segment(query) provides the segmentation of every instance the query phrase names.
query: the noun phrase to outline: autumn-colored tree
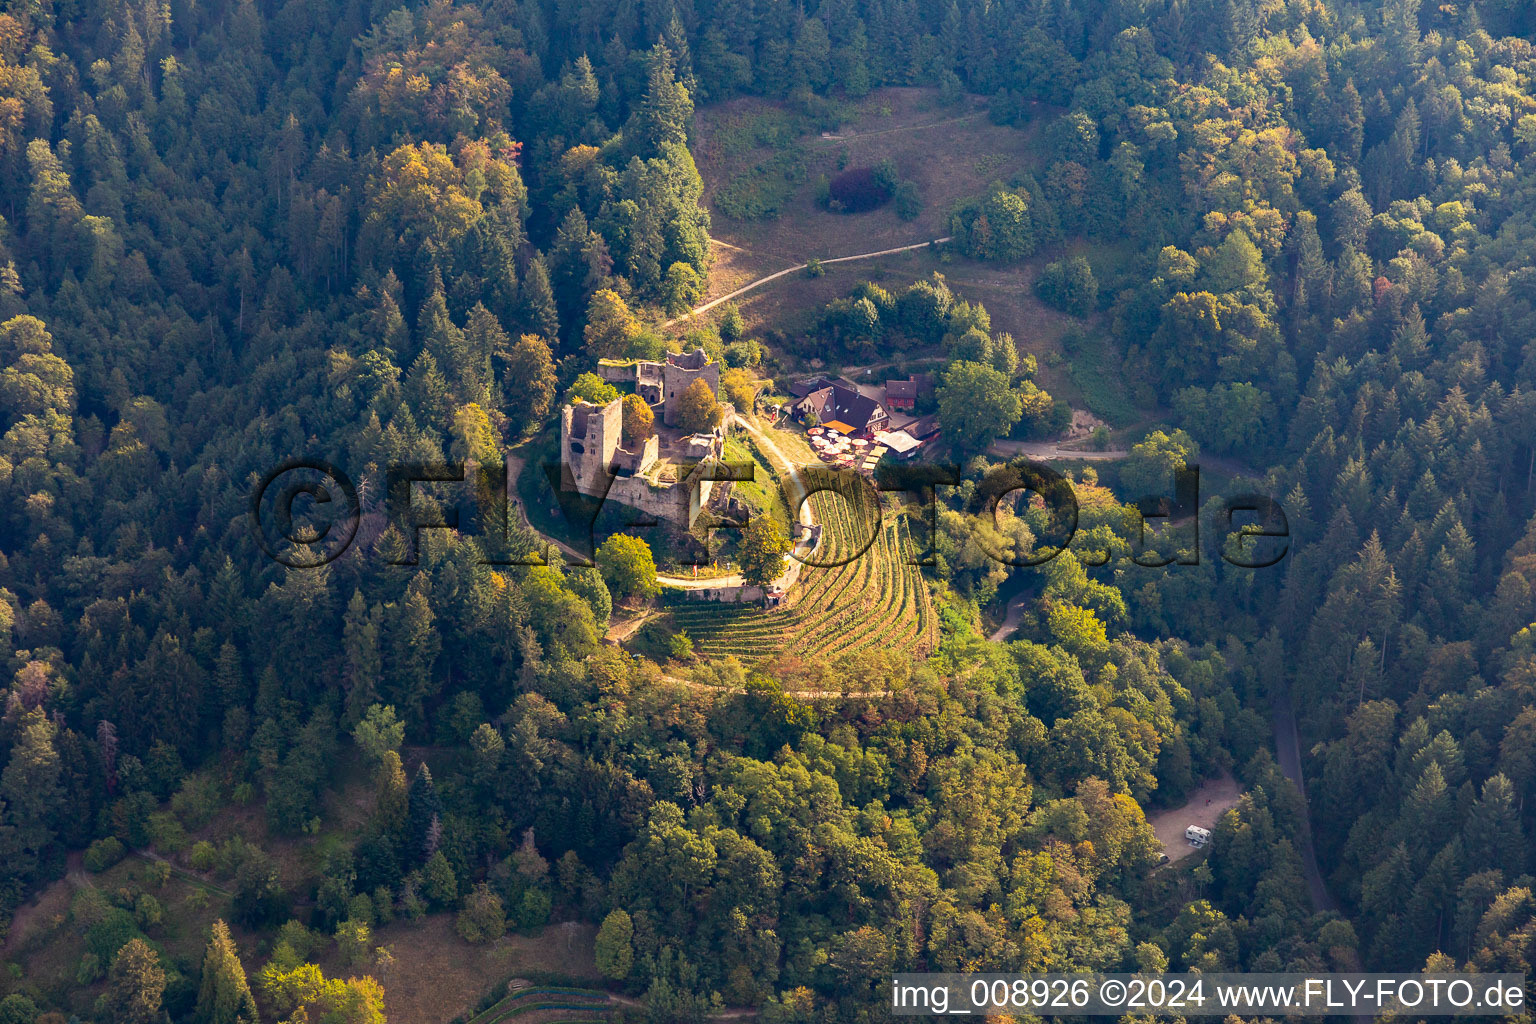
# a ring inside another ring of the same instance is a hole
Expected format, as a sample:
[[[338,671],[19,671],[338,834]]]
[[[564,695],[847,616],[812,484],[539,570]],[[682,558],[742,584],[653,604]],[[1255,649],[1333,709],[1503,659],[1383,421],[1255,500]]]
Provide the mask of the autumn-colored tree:
[[[593,295],[587,309],[587,321],[583,335],[588,355],[594,359],[619,357],[625,355],[629,343],[641,332],[641,326],[621,296],[609,289],[601,289]]]
[[[746,415],[753,412],[758,390],[757,376],[750,371],[742,368],[730,368],[721,373],[721,393],[737,412]]]
[[[622,405],[622,432],[624,447],[635,451],[640,444],[654,433],[654,414],[649,404],[638,395],[631,393],[623,396]]]
[[[162,1024],[167,1019],[162,1003],[166,982],[166,974],[155,951],[142,939],[132,938],[115,954],[109,971],[105,999],[114,1020],[130,1024]]]
[[[689,433],[704,433],[712,430],[721,423],[723,412],[709,383],[702,378],[695,378],[683,391],[677,400],[676,421],[679,428]]]
[[[503,357],[502,389],[508,413],[518,432],[530,429],[543,421],[550,411],[558,385],[549,345],[538,335],[524,334]]]

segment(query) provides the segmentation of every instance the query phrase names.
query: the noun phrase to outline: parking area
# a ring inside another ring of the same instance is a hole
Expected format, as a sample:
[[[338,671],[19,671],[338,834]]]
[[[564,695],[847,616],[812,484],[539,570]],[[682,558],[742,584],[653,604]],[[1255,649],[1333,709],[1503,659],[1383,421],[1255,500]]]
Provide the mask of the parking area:
[[[1242,794],[1241,785],[1230,776],[1206,782],[1194,792],[1188,802],[1179,807],[1149,814],[1148,818],[1170,861],[1176,861],[1197,851],[1184,837],[1185,829],[1191,824],[1212,830],[1222,814],[1236,803]]]

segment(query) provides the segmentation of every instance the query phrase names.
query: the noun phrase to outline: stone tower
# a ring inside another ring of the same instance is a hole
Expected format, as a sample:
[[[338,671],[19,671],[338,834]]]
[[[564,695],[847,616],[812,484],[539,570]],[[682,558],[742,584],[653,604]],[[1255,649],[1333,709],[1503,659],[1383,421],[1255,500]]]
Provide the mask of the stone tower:
[[[711,362],[701,347],[692,353],[669,354],[663,367],[664,425],[676,426],[677,401],[694,379],[705,379],[718,399],[719,389],[719,365]]]
[[[570,474],[570,482],[581,493],[602,497],[607,489],[612,465],[622,436],[622,401],[617,399],[603,406],[578,401],[563,408],[561,423],[561,459]],[[562,472],[562,487],[568,484]]]

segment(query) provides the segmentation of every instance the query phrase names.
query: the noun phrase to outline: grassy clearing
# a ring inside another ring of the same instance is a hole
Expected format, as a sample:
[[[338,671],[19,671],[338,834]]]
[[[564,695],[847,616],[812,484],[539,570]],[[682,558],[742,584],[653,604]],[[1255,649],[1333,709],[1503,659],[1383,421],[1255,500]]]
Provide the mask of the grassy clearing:
[[[384,982],[386,990],[386,1015],[391,1024],[441,1024],[456,1017],[473,1015],[478,995],[500,979],[522,974],[561,976],[576,985],[599,982],[593,949],[596,929],[588,924],[566,923],[552,925],[533,935],[509,935],[491,945],[469,945],[454,932],[452,915],[432,915],[419,923],[395,923],[376,932],[375,943],[392,947],[396,960]],[[520,1024],[555,1020],[530,1014],[511,1018]],[[584,1014],[570,1013],[558,1019],[584,1019]]]
[[[726,439],[723,455],[729,464],[752,464],[754,480],[750,481],[736,481],[732,493],[759,514],[766,513],[773,516],[787,534],[791,524],[791,515],[783,496],[782,490],[767,458],[759,451],[749,434],[739,433]]]
[[[713,217],[713,235],[753,253],[797,263],[809,257],[872,251],[947,234],[949,211],[958,200],[982,192],[989,183],[1034,166],[1030,131],[991,124],[980,99],[971,96],[952,106],[942,105],[934,88],[889,88],[837,108],[835,131],[821,134],[826,125],[796,114],[783,103],[748,97],[700,109],[692,133],[694,155],[706,185],[705,202]],[[902,221],[890,205],[855,216],[824,211],[817,203],[817,182],[823,175],[829,180],[846,168],[874,165],[887,158],[894,162],[901,178],[916,184],[924,209],[914,221]]]
[[[842,109],[843,121],[825,137],[813,120],[775,102],[749,97],[698,110],[692,137],[718,244],[708,292],[711,299],[806,259],[874,251],[948,234],[948,213],[958,201],[982,193],[991,182],[1038,169],[1032,147],[1038,125],[1053,115],[1042,109],[1038,121],[1022,128],[993,125],[972,97],[955,106],[943,106],[932,88],[882,89]],[[1073,329],[1091,333],[1095,327],[1047,307],[1034,296],[1033,283],[1039,269],[1062,252],[1043,252],[1027,263],[1005,267],[921,250],[852,263],[827,265],[821,278],[792,273],[738,299],[749,333],[796,335],[812,331],[823,307],[865,279],[896,289],[937,269],[958,293],[988,307],[995,331],[1008,331],[1039,364],[1038,383],[1052,394],[1120,426],[1143,418],[1127,393],[1107,346],[1092,342],[1080,353],[1066,353],[1062,339]],[[857,215],[830,214],[816,203],[816,179],[835,176],[841,168],[869,165],[890,158],[903,178],[917,182],[925,208],[916,221],[902,222],[889,206]],[[1106,291],[1139,272],[1129,243],[1073,241],[1066,249],[1087,256]],[[752,201],[773,206],[773,217],[738,215],[754,182],[763,194]]]
[[[1114,427],[1123,428],[1141,419],[1143,414],[1136,407],[1127,393],[1119,365],[1107,340],[1095,330],[1073,334],[1067,367],[1072,380],[1076,385],[1088,409]]]

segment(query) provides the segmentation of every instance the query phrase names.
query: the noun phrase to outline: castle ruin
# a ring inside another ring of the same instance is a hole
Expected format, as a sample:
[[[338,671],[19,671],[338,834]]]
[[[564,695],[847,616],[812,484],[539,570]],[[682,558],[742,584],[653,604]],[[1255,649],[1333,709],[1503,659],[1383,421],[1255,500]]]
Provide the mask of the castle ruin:
[[[562,486],[599,499],[617,502],[686,529],[691,528],[701,511],[713,501],[725,501],[732,484],[714,479],[707,466],[723,456],[725,430],[722,426],[709,433],[676,438],[663,453],[662,439],[653,433],[633,451],[622,447],[622,398],[601,406],[579,400],[562,408],[560,446],[562,465]]]

